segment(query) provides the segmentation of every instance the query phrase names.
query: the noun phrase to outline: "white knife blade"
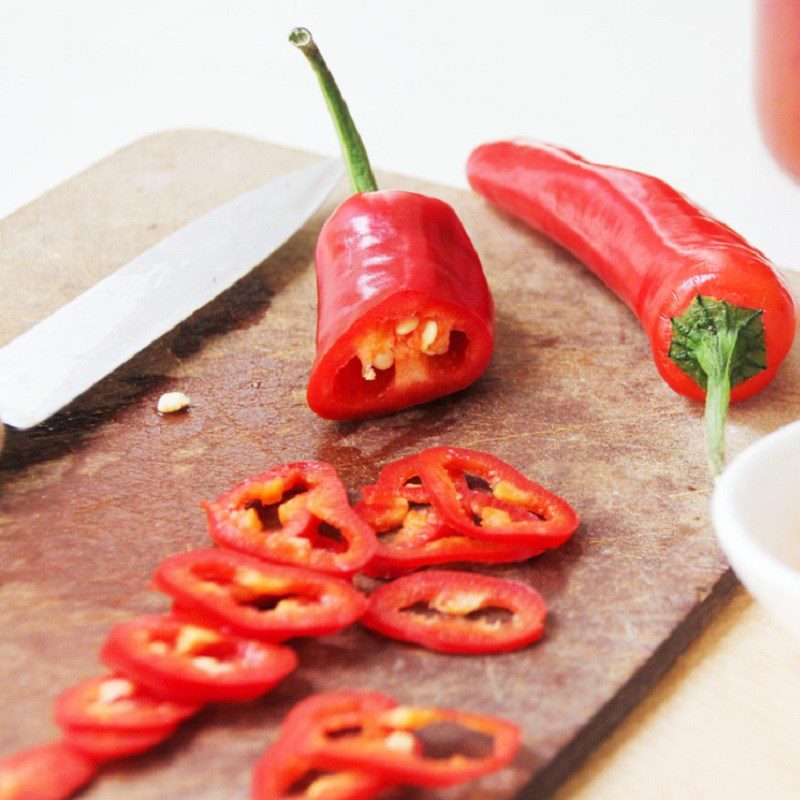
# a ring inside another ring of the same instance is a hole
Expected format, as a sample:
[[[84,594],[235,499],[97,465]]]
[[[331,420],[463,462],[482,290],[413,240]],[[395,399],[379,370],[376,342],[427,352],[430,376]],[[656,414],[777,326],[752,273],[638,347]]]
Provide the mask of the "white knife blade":
[[[326,160],[286,175],[234,199],[179,229],[123,266],[0,349],[0,420],[11,426],[24,429],[40,423],[242,277],[288,240],[323,202],[343,172],[339,161]]]

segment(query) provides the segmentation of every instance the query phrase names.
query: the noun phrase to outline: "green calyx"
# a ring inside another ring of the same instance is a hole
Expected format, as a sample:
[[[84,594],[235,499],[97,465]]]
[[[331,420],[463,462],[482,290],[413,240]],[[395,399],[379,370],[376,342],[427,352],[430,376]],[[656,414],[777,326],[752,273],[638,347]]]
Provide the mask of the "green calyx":
[[[288,39],[305,55],[316,75],[339,138],[343,156],[348,172],[352,189],[356,193],[376,191],[378,187],[363,143],[344,99],[311,34],[306,28],[299,27],[292,30]]]
[[[766,368],[766,349],[762,316],[762,310],[736,306],[718,299],[697,295],[683,315],[672,319],[673,334],[669,352],[670,359],[706,392],[705,420],[709,467],[712,475],[718,474],[724,462],[724,429],[731,388]]]

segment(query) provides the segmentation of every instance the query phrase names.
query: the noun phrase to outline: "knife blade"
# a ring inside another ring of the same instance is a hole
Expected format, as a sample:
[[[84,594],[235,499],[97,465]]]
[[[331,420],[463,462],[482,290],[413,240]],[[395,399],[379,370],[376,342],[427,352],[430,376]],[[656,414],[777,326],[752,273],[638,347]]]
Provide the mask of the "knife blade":
[[[321,204],[343,173],[340,161],[326,160],[278,178],[240,196],[183,226],[102,280],[0,349],[0,421],[23,430],[43,421],[253,269],[292,236]]]

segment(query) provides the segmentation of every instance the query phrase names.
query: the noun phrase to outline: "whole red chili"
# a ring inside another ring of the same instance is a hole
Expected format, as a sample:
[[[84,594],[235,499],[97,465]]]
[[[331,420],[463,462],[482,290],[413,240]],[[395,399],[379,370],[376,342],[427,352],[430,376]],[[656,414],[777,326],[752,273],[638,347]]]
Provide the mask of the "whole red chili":
[[[795,334],[795,305],[785,282],[764,255],[729,228],[658,178],[621,168],[592,163],[567,150],[541,143],[516,140],[495,142],[478,147],[469,158],[467,169],[470,186],[494,203],[548,236],[578,257],[634,310],[649,339],[657,369],[671,388],[689,398],[705,400],[709,467],[715,475],[723,463],[724,426],[728,403],[752,396],[769,383],[789,350]]]
[[[308,30],[300,28],[293,30],[289,39],[304,53],[316,73],[337,130],[355,194],[338,207],[320,232],[316,255],[318,303],[317,356],[311,372],[307,394],[309,406],[322,417],[341,420],[391,413],[463,389],[481,376],[492,354],[494,321],[493,302],[476,252],[454,210],[441,200],[406,191],[378,191],[366,152],[341,94]]]
[[[370,595],[370,605],[361,622],[367,627],[389,637],[419,644],[431,650],[459,654],[479,654],[511,651],[535,642],[543,635],[546,607],[539,593],[526,584],[473,573],[439,570],[431,570],[410,574],[380,586]],[[499,613],[505,611],[508,619],[479,616],[479,612]]]

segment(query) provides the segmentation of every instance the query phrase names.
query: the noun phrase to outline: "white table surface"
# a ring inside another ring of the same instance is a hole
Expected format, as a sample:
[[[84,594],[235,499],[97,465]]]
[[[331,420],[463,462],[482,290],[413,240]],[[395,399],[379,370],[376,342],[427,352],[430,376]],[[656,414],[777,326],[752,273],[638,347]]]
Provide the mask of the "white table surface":
[[[0,216],[5,215],[90,163],[139,136],[166,128],[220,128],[334,155],[338,150],[321,98],[307,65],[285,40],[290,27],[301,24],[311,28],[345,92],[376,167],[464,187],[463,165],[470,149],[484,140],[523,134],[560,143],[594,158],[653,172],[687,192],[788,268],[800,268],[800,189],[778,171],[761,144],[753,112],[751,80],[751,0],[305,0],[70,0],[0,0],[0,94],[5,112],[0,129]],[[559,794],[559,799],[720,800],[800,797],[796,727],[800,705],[800,654],[742,593],[680,663]]]
[[[0,95],[6,112],[0,130],[0,217],[80,169],[140,135],[171,127],[207,127],[231,130],[282,143],[332,154],[338,149],[314,80],[304,60],[285,40],[290,28],[301,23],[312,30],[343,88],[376,166],[454,185],[465,185],[463,166],[470,148],[483,141],[510,135],[525,135],[561,143],[590,157],[654,172],[682,189],[738,229],[785,267],[800,267],[800,190],[773,165],[760,141],[752,108],[751,67],[752,0],[358,0],[36,0],[0,0]]]

